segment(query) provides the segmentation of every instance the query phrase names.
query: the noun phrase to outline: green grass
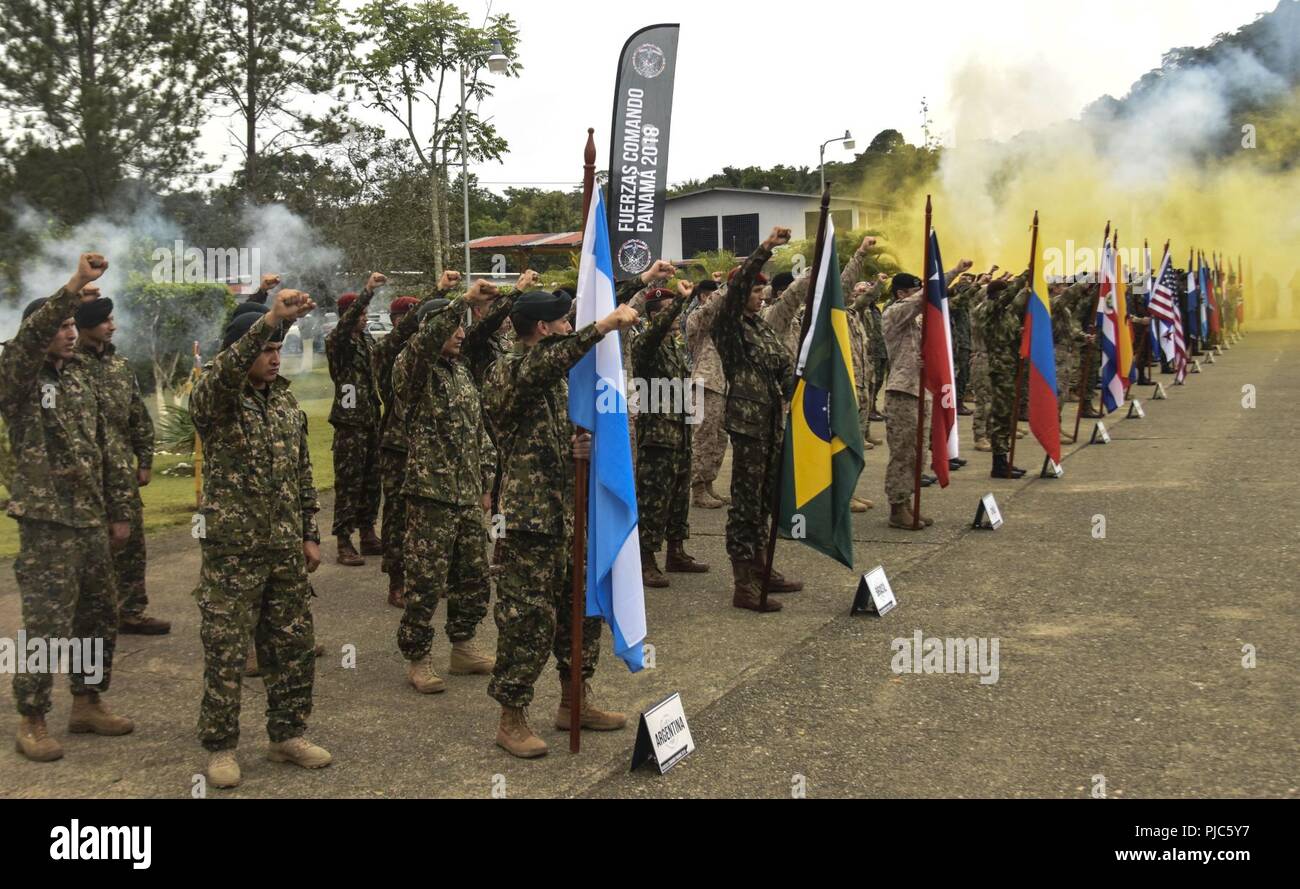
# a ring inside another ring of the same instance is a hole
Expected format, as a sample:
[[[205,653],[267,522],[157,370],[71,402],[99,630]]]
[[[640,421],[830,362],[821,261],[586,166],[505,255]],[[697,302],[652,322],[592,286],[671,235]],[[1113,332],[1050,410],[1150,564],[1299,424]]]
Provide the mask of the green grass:
[[[332,490],[334,479],[331,451],[334,431],[327,420],[332,398],[333,388],[326,369],[323,356],[316,356],[315,368],[309,374],[289,377],[293,383],[293,392],[308,415],[309,441],[314,481],[318,491]],[[154,457],[152,483],[141,490],[146,533],[189,524],[196,508],[195,481],[192,476],[178,477],[163,475],[162,471],[182,462],[193,463],[192,454],[179,455],[159,453]],[[12,558],[18,552],[18,533],[17,522],[7,517],[0,520],[0,558]],[[286,365],[296,365],[297,356],[286,356]],[[148,401],[151,412],[155,405],[151,397]]]

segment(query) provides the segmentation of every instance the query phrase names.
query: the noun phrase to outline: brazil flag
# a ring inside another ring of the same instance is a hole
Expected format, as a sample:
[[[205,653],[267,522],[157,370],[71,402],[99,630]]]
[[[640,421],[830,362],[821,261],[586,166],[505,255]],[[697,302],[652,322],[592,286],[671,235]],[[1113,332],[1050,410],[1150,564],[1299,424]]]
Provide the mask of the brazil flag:
[[[810,326],[802,344],[798,362],[800,371],[785,430],[779,529],[783,537],[798,540],[852,568],[852,536],[850,504],[864,461],[847,319],[832,226],[827,218],[824,244],[816,278]]]

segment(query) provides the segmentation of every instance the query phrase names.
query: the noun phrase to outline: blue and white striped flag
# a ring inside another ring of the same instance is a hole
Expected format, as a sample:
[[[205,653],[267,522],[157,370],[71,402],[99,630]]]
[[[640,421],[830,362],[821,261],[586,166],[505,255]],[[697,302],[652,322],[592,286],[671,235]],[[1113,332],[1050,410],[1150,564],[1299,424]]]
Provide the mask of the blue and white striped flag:
[[[615,652],[634,673],[642,669],[646,621],[640,557],[637,505],[619,332],[608,334],[571,369],[569,377],[569,412],[571,421],[592,433],[591,467],[588,490],[586,615],[603,618],[611,628]],[[596,188],[586,221],[577,288],[576,325],[579,329],[608,315],[615,310],[615,287],[603,194]]]

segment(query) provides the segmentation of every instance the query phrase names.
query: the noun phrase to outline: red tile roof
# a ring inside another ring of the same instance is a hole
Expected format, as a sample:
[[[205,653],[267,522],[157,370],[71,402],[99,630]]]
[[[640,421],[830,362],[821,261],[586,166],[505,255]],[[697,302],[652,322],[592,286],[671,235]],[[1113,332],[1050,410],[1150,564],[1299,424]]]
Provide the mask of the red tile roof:
[[[542,247],[581,247],[582,232],[565,232],[560,233],[509,234],[472,239],[469,243],[469,247],[474,250],[491,249],[522,249]]]

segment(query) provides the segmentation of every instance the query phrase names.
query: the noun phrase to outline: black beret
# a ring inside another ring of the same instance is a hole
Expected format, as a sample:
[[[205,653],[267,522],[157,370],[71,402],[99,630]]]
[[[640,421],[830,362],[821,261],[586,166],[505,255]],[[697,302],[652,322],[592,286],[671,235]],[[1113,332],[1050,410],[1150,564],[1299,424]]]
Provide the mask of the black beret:
[[[436,298],[427,300],[418,307],[417,312],[417,318],[422,322],[431,314],[438,311],[450,305],[450,300],[446,298]]]
[[[233,318],[227,325],[224,331],[222,343],[222,349],[228,348],[246,334],[253,325],[262,315],[246,312]],[[285,334],[284,325],[278,325],[270,341],[277,342],[283,340]]]
[[[899,273],[894,276],[891,283],[891,294],[897,294],[903,291],[921,287],[923,283],[920,278],[908,273]]]
[[[569,311],[572,300],[565,292],[548,293],[544,291],[531,291],[515,297],[511,311],[512,316],[518,316],[526,320],[552,322],[564,318]]]
[[[566,296],[571,300],[575,300],[577,295],[575,287],[563,286],[552,292],[553,295],[558,296],[562,295]]]
[[[75,310],[74,315],[76,326],[80,329],[86,329],[95,327],[107,321],[113,312],[113,301],[109,298],[99,298],[92,301],[80,303]]]
[[[720,287],[720,283],[710,278],[700,281],[695,285],[694,292],[697,295],[703,293],[717,291]]]
[[[34,313],[38,310],[48,301],[49,297],[41,297],[31,301],[23,310],[22,315],[22,320],[26,320]]]
[[[782,292],[790,286],[794,280],[794,275],[789,272],[780,272],[773,276],[771,284],[774,293],[778,293]]]
[[[253,301],[246,301],[236,306],[231,316],[231,319],[247,313],[251,313],[255,312],[263,314],[267,313],[268,307],[261,303]]]

